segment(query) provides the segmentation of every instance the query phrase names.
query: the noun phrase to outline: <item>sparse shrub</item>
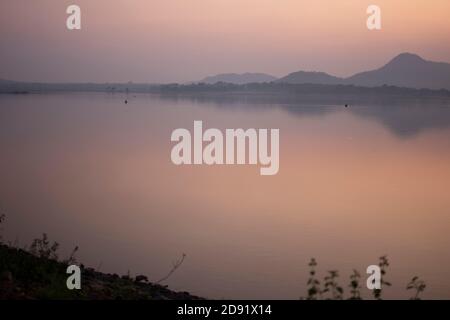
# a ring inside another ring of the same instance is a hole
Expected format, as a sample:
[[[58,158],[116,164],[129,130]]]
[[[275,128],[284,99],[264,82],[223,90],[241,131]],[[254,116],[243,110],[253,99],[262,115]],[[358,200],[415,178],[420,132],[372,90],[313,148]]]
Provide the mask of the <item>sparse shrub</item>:
[[[385,280],[386,271],[388,266],[389,266],[389,262],[386,255],[379,257],[379,264],[381,275],[381,289],[375,289],[372,291],[375,299],[379,299],[380,301],[382,294],[384,285],[385,286],[391,286],[391,283]]]
[[[323,293],[330,293],[332,301],[333,300],[341,300],[343,296],[343,289],[337,282],[337,278],[339,277],[338,272],[337,270],[331,270],[333,271],[328,271],[328,275],[324,277],[324,288],[322,292]]]
[[[43,233],[42,239],[34,239],[29,249],[32,254],[41,258],[56,260],[58,260],[58,256],[57,252],[59,247],[59,245],[57,242],[53,242],[53,244],[50,244],[50,242],[46,233]]]
[[[310,300],[315,300],[319,298],[321,298],[320,281],[316,278],[316,269],[317,263],[315,259],[311,257],[310,263],[308,264],[310,268],[309,274],[310,276],[307,283],[307,299]]]
[[[416,276],[412,278],[412,279],[408,284],[406,289],[409,290],[414,290],[415,292],[414,296],[410,299],[415,300],[420,300],[420,296],[419,298],[420,293],[424,291],[426,287],[426,285],[424,281],[420,279]]]
[[[77,252],[79,249],[79,248],[77,245],[72,251],[69,257],[70,258],[68,258],[63,262],[66,263],[68,265],[78,264],[77,263],[77,261],[75,256]]]
[[[308,264],[309,268],[310,266],[309,277],[307,284],[307,300],[315,300],[324,298],[334,300],[340,300],[344,299],[344,291],[342,287],[340,287],[337,281],[339,274],[337,270],[328,271],[328,274],[324,278],[324,286],[322,291],[321,288],[321,284],[316,275],[317,262],[313,257]],[[350,282],[349,286],[350,290],[350,295],[347,299],[356,300],[362,300],[361,291],[361,275],[357,270],[353,270],[353,272],[350,276]],[[384,279],[389,263],[386,255],[379,258],[379,264],[381,276],[381,289],[372,290],[372,293],[375,299],[381,299],[383,286],[391,286],[391,283]],[[410,299],[419,300],[420,298],[420,294],[425,290],[426,286],[425,282],[416,276],[407,284],[407,290],[414,290],[414,296]]]
[[[183,253],[180,259],[177,260],[173,262],[173,266],[172,268],[167,275],[162,278],[158,281],[155,283],[159,284],[168,279],[183,263],[187,255],[184,253]]]
[[[360,282],[361,275],[360,274],[357,270],[354,269],[352,274],[350,276],[350,284],[349,286],[351,290],[350,291],[351,295],[350,299],[354,300],[358,300],[361,299],[361,295],[360,290],[361,289]]]
[[[79,248],[76,245],[68,259],[58,263],[58,243],[49,241],[48,236],[44,233],[41,239],[34,239],[28,250],[16,248],[10,245],[0,244],[0,272],[10,272],[22,291],[32,294],[29,296],[40,299],[78,299],[87,297],[85,292],[67,291],[65,284],[66,277],[65,264],[76,264],[75,256]],[[328,274],[324,277],[323,290],[317,276],[317,261],[312,257],[309,263],[309,278],[307,284],[307,300],[315,300],[324,298],[336,300],[344,300],[344,290],[338,283],[339,274],[337,270],[328,271]],[[361,275],[356,269],[350,276],[350,299],[361,299]],[[420,300],[420,294],[426,289],[426,283],[415,275],[405,288],[413,292],[412,300]],[[381,256],[379,260],[382,287],[392,285],[385,278],[389,262],[386,256]],[[126,296],[133,297],[137,294],[128,282],[124,288],[124,282],[119,282],[117,290],[121,290],[121,294],[115,294],[116,297]],[[129,270],[127,276],[123,276],[122,279],[139,283],[141,287],[148,283],[148,277],[141,275],[132,280]],[[170,272],[157,283],[164,281],[172,275],[182,264],[186,256],[184,253],[181,258],[175,262]],[[376,299],[381,299],[382,289],[371,291]],[[5,214],[0,214],[0,228],[5,219]],[[120,279],[116,274],[113,279]],[[41,261],[35,257],[42,258]],[[0,287],[0,297],[2,292]]]

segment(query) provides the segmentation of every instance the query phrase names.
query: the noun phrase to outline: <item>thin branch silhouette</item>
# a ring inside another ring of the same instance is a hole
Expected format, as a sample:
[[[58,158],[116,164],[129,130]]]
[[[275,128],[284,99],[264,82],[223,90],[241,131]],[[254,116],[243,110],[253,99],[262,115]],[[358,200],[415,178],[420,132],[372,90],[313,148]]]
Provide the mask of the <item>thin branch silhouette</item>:
[[[160,284],[162,282],[166,280],[181,266],[185,259],[186,255],[187,254],[183,253],[181,258],[173,263],[173,267],[172,268],[167,275],[162,278],[158,281],[157,280],[156,284]]]

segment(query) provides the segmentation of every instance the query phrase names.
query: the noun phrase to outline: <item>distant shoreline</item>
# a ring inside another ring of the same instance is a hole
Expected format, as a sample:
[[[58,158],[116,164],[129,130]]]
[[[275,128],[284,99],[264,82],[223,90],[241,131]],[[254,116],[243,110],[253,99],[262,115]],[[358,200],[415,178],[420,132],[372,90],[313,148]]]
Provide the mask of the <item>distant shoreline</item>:
[[[102,93],[123,98],[126,104],[132,99],[131,94],[148,94],[155,95],[163,99],[180,100],[193,100],[199,102],[232,103],[248,103],[261,105],[276,104],[296,105],[294,104],[350,106],[365,105],[402,106],[419,105],[423,106],[432,105],[437,105],[450,108],[450,90],[415,89],[391,86],[371,87],[362,87],[351,85],[294,84],[278,83],[256,83],[239,85],[227,83],[206,84],[202,83],[194,84],[172,84],[160,85],[125,83],[119,84],[95,84],[85,83],[63,84],[14,82],[6,84],[0,82],[0,94],[7,95],[57,94],[78,93]]]
[[[0,82],[0,94],[7,94],[59,93],[72,92],[89,92],[118,93],[148,93],[186,95],[217,95],[221,94],[248,95],[279,95],[302,96],[314,94],[329,95],[387,96],[420,97],[435,97],[450,98],[450,90],[444,89],[437,90],[433,89],[418,89],[385,85],[374,87],[368,87],[351,85],[303,84],[276,83],[274,82],[266,83],[234,84],[221,82],[213,84],[198,83],[194,84],[162,84],[158,85],[150,84],[128,83],[118,83],[114,84],[104,83],[44,83],[22,82],[8,82]]]

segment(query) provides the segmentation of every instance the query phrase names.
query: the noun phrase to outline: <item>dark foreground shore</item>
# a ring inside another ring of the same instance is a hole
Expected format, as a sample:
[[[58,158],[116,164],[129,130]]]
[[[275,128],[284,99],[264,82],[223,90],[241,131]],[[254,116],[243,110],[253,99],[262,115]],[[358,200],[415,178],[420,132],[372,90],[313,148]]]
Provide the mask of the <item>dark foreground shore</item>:
[[[67,277],[71,275],[66,273],[68,263],[46,258],[38,257],[22,249],[15,248],[0,244],[0,299],[62,299],[111,300],[115,299],[128,300],[196,300],[201,298],[185,292],[174,292],[164,286],[148,282],[145,276],[138,276],[134,278],[127,276],[120,276],[116,274],[105,274],[80,265],[82,274],[81,290],[68,290],[66,284]]]

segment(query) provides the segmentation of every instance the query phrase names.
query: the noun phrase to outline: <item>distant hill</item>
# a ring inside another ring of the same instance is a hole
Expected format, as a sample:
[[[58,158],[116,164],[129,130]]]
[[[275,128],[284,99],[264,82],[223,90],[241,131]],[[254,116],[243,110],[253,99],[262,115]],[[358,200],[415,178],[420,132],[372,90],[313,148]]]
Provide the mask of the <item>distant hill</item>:
[[[279,82],[284,83],[299,84],[333,84],[331,85],[339,84],[343,82],[342,78],[335,77],[323,72],[311,72],[300,71],[291,73],[286,76],[281,78],[276,81]]]
[[[289,85],[299,84],[330,85],[336,86],[343,85],[353,85],[361,87],[370,87],[393,86],[417,89],[450,90],[450,63],[428,61],[415,54],[403,53],[394,58],[385,65],[378,69],[359,73],[347,78],[341,78],[322,72],[312,72],[300,71],[291,73],[279,79],[273,76],[262,73],[248,73],[238,74],[234,73],[220,74],[208,77],[198,82],[192,82],[185,85],[213,85],[217,83],[222,83],[222,90],[229,90],[223,84],[237,85],[260,84],[264,83],[268,84]],[[18,82],[0,79],[0,93],[17,92],[70,91],[93,91],[124,92],[131,91],[140,92],[158,90],[159,86],[150,84],[140,83],[59,83]],[[165,90],[171,87],[161,86]],[[170,84],[175,87],[181,84]],[[269,85],[265,88],[277,87]],[[212,89],[200,87],[200,89]]]
[[[260,83],[267,82],[271,82],[277,80],[277,78],[271,75],[262,73],[245,73],[241,74],[231,73],[224,74],[220,74],[213,76],[209,76],[198,82],[212,84],[219,82],[223,82],[235,84]]]
[[[450,63],[428,61],[415,54],[407,53],[403,53],[397,56],[384,66],[378,69],[359,73],[347,78],[340,78],[321,72],[307,72],[301,71],[292,73],[278,80],[278,82],[296,84],[349,84],[366,87],[373,87],[387,85],[420,89],[422,88],[433,89],[450,89]]]
[[[371,87],[385,85],[393,85],[401,87],[440,89],[450,89],[450,63],[434,62],[425,60],[417,55],[409,53],[402,53],[393,59],[386,65],[376,70],[359,73],[349,78],[345,79],[345,83]]]

